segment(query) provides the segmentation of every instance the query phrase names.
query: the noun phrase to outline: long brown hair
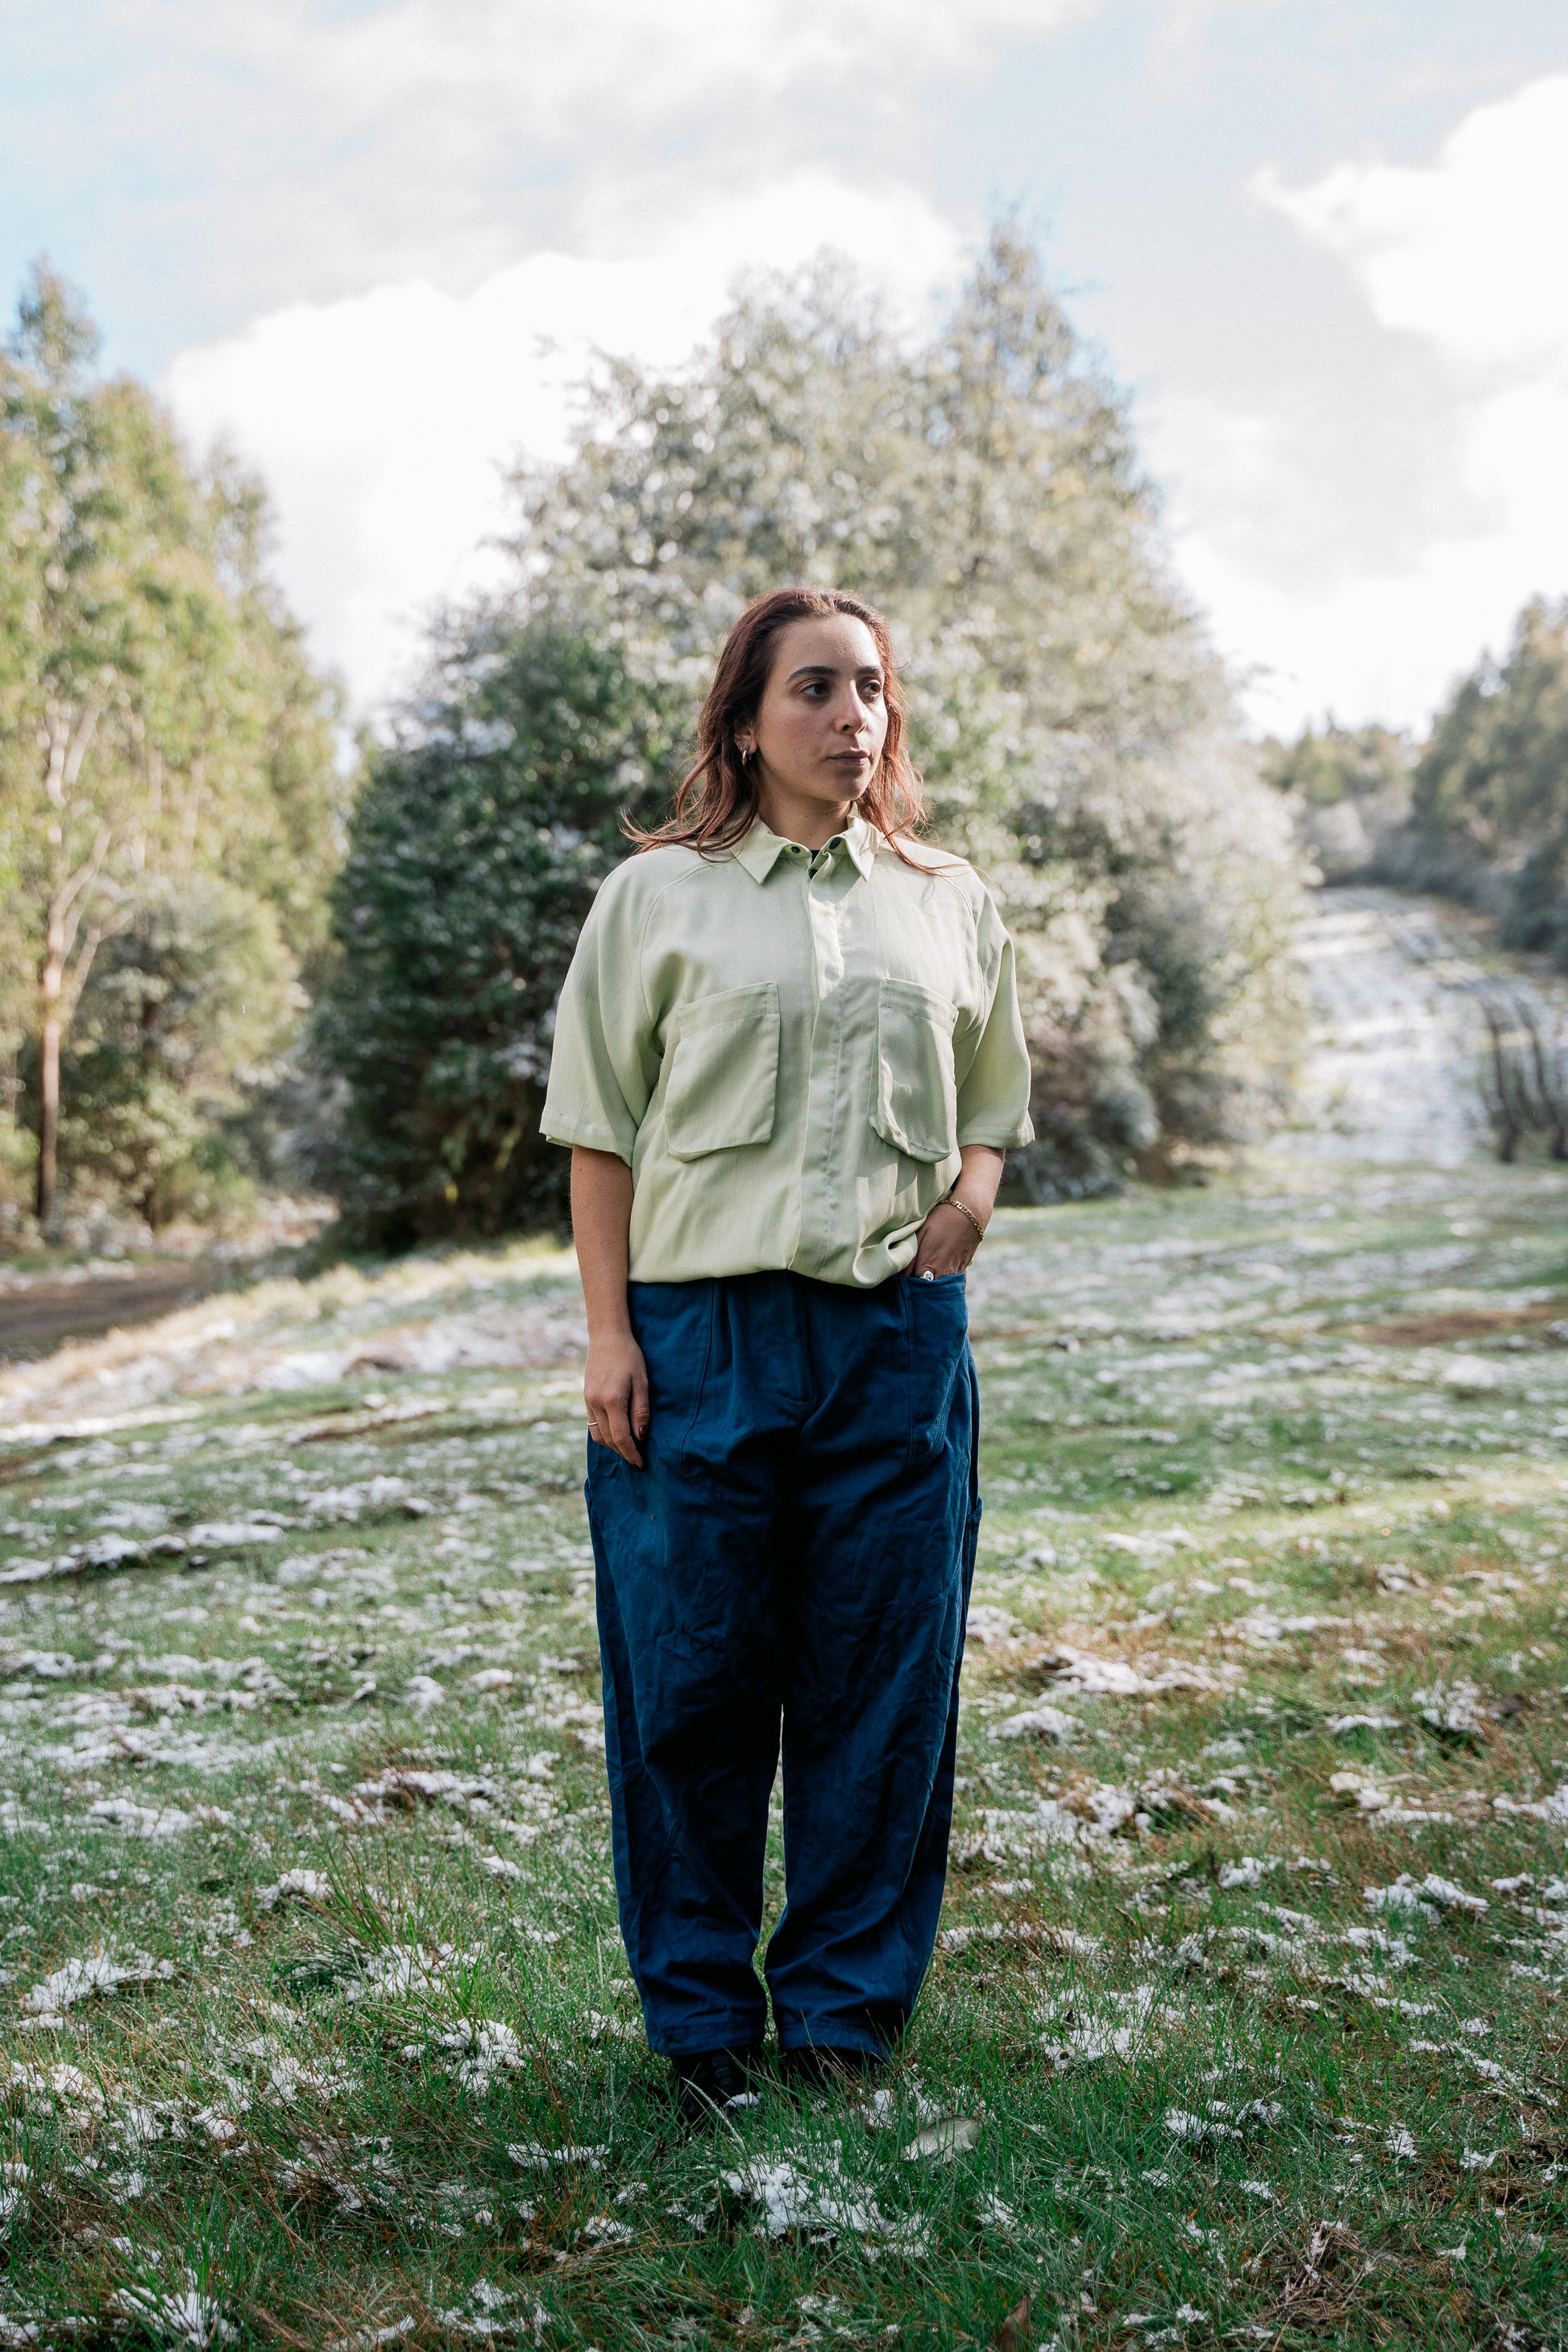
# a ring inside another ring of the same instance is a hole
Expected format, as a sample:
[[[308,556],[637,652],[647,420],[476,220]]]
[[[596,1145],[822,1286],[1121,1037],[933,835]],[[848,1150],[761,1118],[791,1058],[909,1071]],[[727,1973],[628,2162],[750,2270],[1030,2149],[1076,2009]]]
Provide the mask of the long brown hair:
[[[739,615],[727,636],[698,722],[698,756],[678,788],[669,819],[650,831],[624,819],[625,829],[640,849],[679,845],[704,853],[724,850],[743,836],[757,814],[757,783],[739,749],[736,733],[754,722],[773,666],[776,639],[795,620],[845,614],[863,622],[874,639],[883,674],[888,725],[882,754],[858,807],[899,856],[904,856],[897,836],[912,833],[925,818],[920,778],[908,755],[906,714],[888,624],[868,603],[842,590],[802,587],[777,590],[752,600]]]

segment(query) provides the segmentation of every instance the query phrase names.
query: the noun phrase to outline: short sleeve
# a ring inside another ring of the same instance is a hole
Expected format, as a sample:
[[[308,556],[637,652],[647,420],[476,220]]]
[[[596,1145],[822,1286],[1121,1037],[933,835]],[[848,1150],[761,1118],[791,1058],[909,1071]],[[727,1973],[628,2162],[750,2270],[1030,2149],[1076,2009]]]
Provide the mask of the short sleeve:
[[[977,951],[988,1007],[972,1060],[958,1087],[958,1146],[984,1145],[1000,1150],[1031,1142],[1035,1134],[1028,1111],[1032,1072],[1018,1004],[1014,947],[988,891],[983,891],[977,923]]]
[[[625,866],[605,880],[584,926],[558,1002],[542,1131],[553,1143],[611,1152],[631,1164],[637,1138],[658,1080],[658,1054],[641,984],[637,931],[637,895],[624,886]]]

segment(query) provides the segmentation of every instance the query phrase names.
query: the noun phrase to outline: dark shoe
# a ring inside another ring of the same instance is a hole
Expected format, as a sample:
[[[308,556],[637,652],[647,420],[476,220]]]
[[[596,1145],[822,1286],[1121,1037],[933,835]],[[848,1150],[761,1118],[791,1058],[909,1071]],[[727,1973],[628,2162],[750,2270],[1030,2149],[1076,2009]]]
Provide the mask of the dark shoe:
[[[785,2081],[796,2088],[826,2092],[877,2082],[885,2071],[887,2060],[881,2053],[858,2048],[837,2048],[814,2045],[787,2051],[782,2054]]]
[[[756,2096],[752,2084],[750,2068],[758,2053],[723,2050],[677,2056],[671,2062],[676,2102],[683,2122],[692,2127],[710,2126],[721,2119],[727,2110],[752,2105]]]

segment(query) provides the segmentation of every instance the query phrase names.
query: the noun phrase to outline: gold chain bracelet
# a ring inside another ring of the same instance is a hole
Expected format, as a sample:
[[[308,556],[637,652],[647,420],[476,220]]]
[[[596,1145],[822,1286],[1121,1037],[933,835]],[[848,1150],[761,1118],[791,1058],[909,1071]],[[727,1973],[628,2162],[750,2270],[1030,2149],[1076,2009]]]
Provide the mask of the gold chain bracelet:
[[[953,1193],[943,1196],[942,1204],[952,1206],[967,1218],[981,1241],[984,1240],[985,1227],[973,1210]]]

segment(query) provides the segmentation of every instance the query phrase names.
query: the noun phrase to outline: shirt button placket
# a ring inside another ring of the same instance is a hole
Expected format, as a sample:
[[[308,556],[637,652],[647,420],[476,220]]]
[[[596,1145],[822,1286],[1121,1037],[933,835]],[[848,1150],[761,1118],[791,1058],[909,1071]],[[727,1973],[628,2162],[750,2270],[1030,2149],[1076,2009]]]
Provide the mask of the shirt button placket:
[[[837,861],[830,847],[805,877],[806,909],[811,939],[816,1011],[813,1027],[807,1142],[802,1171],[803,1232],[813,1235],[814,1255],[829,1255],[837,1246],[841,1215],[835,1198],[832,1171],[837,1148],[843,1045],[841,999],[838,992],[844,968],[837,904],[825,887]]]

